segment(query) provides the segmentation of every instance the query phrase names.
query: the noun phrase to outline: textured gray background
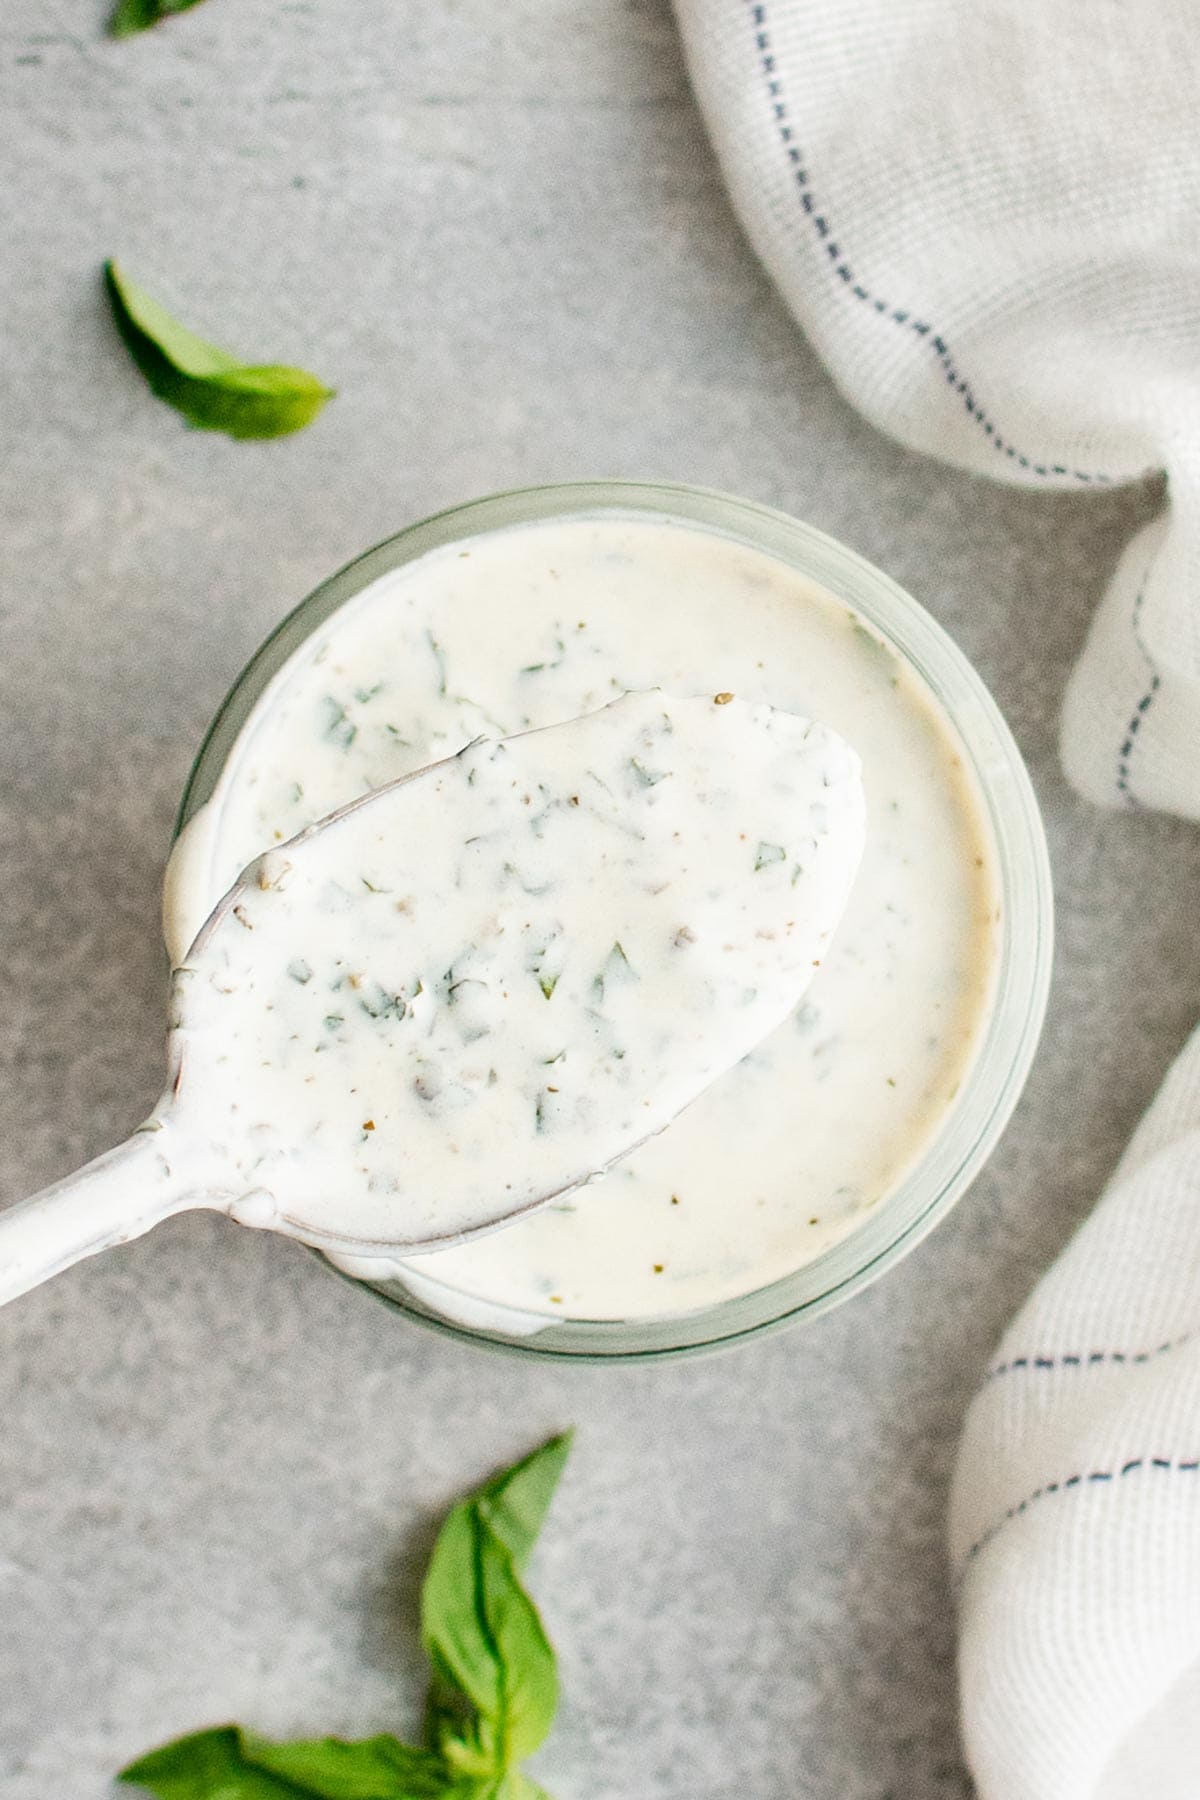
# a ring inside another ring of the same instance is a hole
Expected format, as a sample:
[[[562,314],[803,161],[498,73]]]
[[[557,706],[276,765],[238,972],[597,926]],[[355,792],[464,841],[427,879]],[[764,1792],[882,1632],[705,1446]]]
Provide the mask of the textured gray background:
[[[1089,811],[1064,788],[1052,742],[1064,676],[1119,547],[1157,503],[1153,492],[1067,498],[1000,491],[902,453],[861,425],[833,391],[742,241],[716,176],[663,0],[216,0],[135,42],[102,40],[103,0],[6,0],[0,25],[5,369],[0,484],[0,1196],[14,1199],[109,1144],[140,1119],[158,1089],[163,991],[155,907],[172,812],[199,735],[233,674],[281,612],[348,555],[426,511],[500,486],[601,473],[693,479],[783,505],[850,542],[906,583],[955,633],[993,686],[1027,754],[1048,816],[1061,910],[1058,970],[1048,1033],[1026,1097],[997,1157],[954,1216],[891,1278],[818,1326],[675,1367],[575,1369],[508,1360],[419,1331],[327,1276],[299,1249],[196,1216],[69,1275],[0,1314],[0,1788],[5,1800],[98,1800],[119,1762],[171,1733],[233,1715],[277,1734],[415,1725],[422,1687],[413,1624],[416,1585],[440,1509],[470,1481],[570,1421],[579,1443],[534,1574],[565,1668],[566,1710],[539,1769],[559,1800],[936,1800],[968,1790],[956,1743],[951,1602],[942,1544],[947,1477],[964,1408],[996,1332],[1087,1207],[1199,1009],[1200,836],[1179,824]],[[99,263],[114,252],[199,330],[263,358],[304,361],[342,391],[310,433],[263,446],[192,434],[147,394],[116,342],[98,291]]]

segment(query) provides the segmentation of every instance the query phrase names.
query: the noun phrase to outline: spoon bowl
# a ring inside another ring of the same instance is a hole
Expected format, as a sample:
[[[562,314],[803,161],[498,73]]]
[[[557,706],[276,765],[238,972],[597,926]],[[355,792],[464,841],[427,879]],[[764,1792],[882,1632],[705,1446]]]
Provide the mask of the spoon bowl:
[[[414,1256],[492,1230],[593,1180],[669,1122],[789,1013],[814,975],[847,901],[863,844],[864,805],[858,759],[834,733],[809,721],[723,694],[679,701],[656,692],[624,696],[585,718],[500,740],[481,740],[340,810],[252,862],[216,908],[173,977],[168,1092],[130,1143],[0,1217],[0,1301],[182,1209],[205,1206],[349,1257]]]

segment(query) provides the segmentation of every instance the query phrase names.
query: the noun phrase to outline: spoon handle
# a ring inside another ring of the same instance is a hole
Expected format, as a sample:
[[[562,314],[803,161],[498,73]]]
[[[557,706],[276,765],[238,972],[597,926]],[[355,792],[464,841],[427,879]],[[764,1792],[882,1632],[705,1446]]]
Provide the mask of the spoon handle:
[[[0,1304],[6,1303],[87,1257],[136,1237],[172,1214],[206,1202],[195,1181],[167,1155],[165,1130],[156,1120],[113,1149],[35,1195],[0,1211]]]

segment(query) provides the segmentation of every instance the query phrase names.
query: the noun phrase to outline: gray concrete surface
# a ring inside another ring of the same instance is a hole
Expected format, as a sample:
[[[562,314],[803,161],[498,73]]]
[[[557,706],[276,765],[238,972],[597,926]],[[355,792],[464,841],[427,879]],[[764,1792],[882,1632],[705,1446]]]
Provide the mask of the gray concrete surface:
[[[663,0],[212,0],[159,31],[118,46],[101,39],[105,0],[7,0],[0,23],[5,395],[0,430],[0,1198],[16,1198],[117,1139],[157,1093],[163,986],[155,907],[172,813],[198,737],[232,675],[284,608],[357,549],[437,506],[505,485],[601,472],[692,479],[781,503],[894,571],[951,628],[993,685],[1029,758],[1051,833],[1062,912],[1050,1027],[1027,1095],[997,1157],[955,1214],[900,1270],[827,1321],[708,1361],[580,1370],[508,1360],[421,1332],[330,1278],[301,1250],[197,1216],[70,1275],[0,1314],[0,1792],[6,1800],[98,1800],[120,1762],[171,1733],[234,1716],[275,1734],[415,1726],[422,1690],[414,1626],[415,1589],[440,1509],[469,1482],[567,1422],[579,1443],[534,1574],[564,1665],[566,1707],[538,1767],[557,1800],[938,1800],[970,1791],[956,1740],[951,1599],[942,1545],[947,1476],[964,1409],[995,1334],[1088,1206],[1200,1007],[1200,834],[1162,819],[1096,814],[1067,791],[1054,758],[1054,719],[1066,672],[1119,546],[1157,504],[1152,491],[1061,498],[1000,491],[902,453],[856,419],[833,390],[744,244],[720,187]],[[99,263],[114,252],[198,329],[262,357],[306,362],[341,390],[314,430],[285,442],[247,446],[189,432],[146,392],[119,347],[98,292]]]

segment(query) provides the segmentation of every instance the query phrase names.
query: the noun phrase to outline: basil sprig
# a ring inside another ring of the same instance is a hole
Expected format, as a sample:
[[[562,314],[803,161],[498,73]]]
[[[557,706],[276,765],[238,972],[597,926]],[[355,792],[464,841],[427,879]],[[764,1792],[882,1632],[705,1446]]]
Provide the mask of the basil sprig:
[[[281,365],[248,365],[190,332],[123,272],[115,261],[105,264],[105,283],[118,329],[132,357],[154,393],[175,408],[196,428],[221,431],[237,439],[274,438],[302,429],[312,421],[333,392],[305,370]]]
[[[421,1633],[433,1670],[426,1722],[426,1747],[409,1746],[386,1734],[355,1742],[332,1738],[277,1744],[234,1725],[193,1733],[148,1754],[123,1769],[117,1779],[163,1800],[550,1800],[546,1792],[520,1771],[519,1764],[545,1741],[559,1701],[555,1657],[535,1607],[520,1579],[570,1450],[570,1434],[563,1434],[489,1481],[476,1494],[452,1507],[436,1542],[422,1592]]]
[[[184,11],[197,4],[199,0],[117,0],[117,4],[109,22],[109,32],[111,36],[119,38],[132,35],[153,25],[165,18]]]

